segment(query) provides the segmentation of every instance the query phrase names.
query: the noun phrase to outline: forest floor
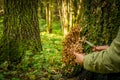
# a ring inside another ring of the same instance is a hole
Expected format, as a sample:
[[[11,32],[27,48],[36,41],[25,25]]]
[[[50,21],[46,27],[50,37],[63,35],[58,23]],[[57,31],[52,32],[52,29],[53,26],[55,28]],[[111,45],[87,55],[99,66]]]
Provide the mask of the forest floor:
[[[63,63],[61,61],[62,55],[61,57],[62,50],[62,46],[63,36],[56,34],[47,34],[46,32],[42,32],[41,35],[41,36],[43,51],[37,53],[33,55],[34,54],[30,51],[27,51],[22,61],[18,66],[17,64],[17,69],[15,69],[11,71],[7,69],[7,62],[3,63],[5,64],[0,65],[0,80],[77,80],[77,78],[70,78],[68,79],[64,77],[63,76],[62,71],[63,73]]]
[[[64,73],[63,66],[64,66],[61,60],[62,56],[62,42],[64,38],[61,33],[62,33],[61,28],[60,30],[60,25],[55,23],[54,26],[55,26],[52,34],[49,34],[45,32],[45,21],[43,20],[40,21],[40,26],[42,26],[41,31],[42,31],[41,34],[41,40],[43,49],[44,50],[34,54],[30,51],[26,51],[26,53],[22,60],[22,62],[16,66],[16,68],[12,70],[10,70],[7,68],[8,64],[9,63],[5,62],[4,63],[0,65],[0,80],[77,80],[77,77],[73,78],[69,78],[69,79],[63,76],[63,71]],[[3,30],[3,18],[0,18],[0,38],[1,38]]]

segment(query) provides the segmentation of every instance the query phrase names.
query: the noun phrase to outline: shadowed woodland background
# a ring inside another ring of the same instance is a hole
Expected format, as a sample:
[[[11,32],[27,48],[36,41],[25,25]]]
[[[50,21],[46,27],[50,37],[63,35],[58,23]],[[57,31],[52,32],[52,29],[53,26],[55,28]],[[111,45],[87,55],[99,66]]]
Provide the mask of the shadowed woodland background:
[[[82,28],[82,32],[80,33],[80,37],[85,36],[87,40],[91,42],[96,45],[110,45],[112,41],[115,37],[118,31],[118,27],[120,26],[120,0],[42,0],[7,0],[0,0],[0,80],[55,80],[120,80],[119,73],[113,74],[102,74],[90,72],[85,70],[78,65],[73,67],[74,66],[68,65],[66,66],[64,62],[61,61],[62,57],[62,54],[64,46],[63,47],[62,43],[67,35],[71,30],[73,28],[77,26],[78,25]],[[85,44],[83,45],[84,51],[87,54],[91,52],[91,48],[89,45]],[[74,69],[71,71],[69,70]]]

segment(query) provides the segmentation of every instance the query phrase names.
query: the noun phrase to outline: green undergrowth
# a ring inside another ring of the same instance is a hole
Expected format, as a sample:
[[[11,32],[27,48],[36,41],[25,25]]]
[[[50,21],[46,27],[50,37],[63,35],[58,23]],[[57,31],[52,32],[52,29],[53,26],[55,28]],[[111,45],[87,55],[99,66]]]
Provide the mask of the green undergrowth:
[[[1,70],[0,68],[0,80],[58,80],[62,78],[62,72],[61,74],[62,64],[61,59],[62,55],[61,57],[62,47],[62,41],[63,37],[61,35],[55,34],[48,34],[45,32],[41,32],[41,39],[43,50],[43,51],[35,53],[34,55],[32,52],[33,51],[26,51],[26,53],[22,60],[22,62],[15,67],[18,69],[15,69],[11,71],[10,71],[6,68],[7,64],[7,62],[6,62],[0,66]]]
[[[52,33],[60,35],[62,35],[62,30],[61,25],[59,20],[57,21],[53,21],[52,26]],[[39,27],[41,32],[45,32],[46,30],[46,20],[44,19],[39,19]]]

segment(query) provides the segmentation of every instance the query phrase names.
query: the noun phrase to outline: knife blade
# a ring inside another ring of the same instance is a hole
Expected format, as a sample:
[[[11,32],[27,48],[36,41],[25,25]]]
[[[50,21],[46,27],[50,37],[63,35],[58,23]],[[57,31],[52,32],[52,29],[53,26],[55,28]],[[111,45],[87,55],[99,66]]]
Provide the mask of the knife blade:
[[[92,47],[96,46],[92,43],[86,40],[85,39],[85,43],[86,43]]]

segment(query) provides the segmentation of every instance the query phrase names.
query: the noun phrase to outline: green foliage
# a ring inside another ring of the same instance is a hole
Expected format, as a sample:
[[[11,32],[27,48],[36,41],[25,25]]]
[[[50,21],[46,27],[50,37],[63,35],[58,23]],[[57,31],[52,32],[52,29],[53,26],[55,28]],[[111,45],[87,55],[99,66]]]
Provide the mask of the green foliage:
[[[1,80],[5,80],[5,76],[1,73],[0,74],[0,78]]]
[[[21,80],[19,78],[15,78],[15,77],[10,80]]]
[[[6,69],[5,70],[5,65],[6,67],[8,63],[3,63],[5,64],[1,65],[1,68],[3,68],[3,71],[0,71],[1,74],[0,75],[1,76],[6,79],[15,80],[23,80],[21,79],[28,80],[44,80],[42,79],[47,80],[51,79],[53,80],[57,80],[61,78],[62,78],[61,68],[62,68],[61,56],[62,48],[62,38],[64,38],[60,35],[56,34],[47,34],[46,32],[42,32],[41,34],[43,49],[43,51],[35,53],[34,54],[31,50],[27,51],[26,52],[23,58],[22,57],[22,62],[16,66],[17,68],[17,69],[10,71]]]
[[[39,25],[40,31],[46,31],[46,23],[45,19],[40,19],[39,21]]]
[[[61,31],[62,33],[61,25],[59,21],[54,21],[52,24],[53,32],[54,34],[58,34],[61,35],[62,34]],[[39,27],[41,32],[47,31],[46,30],[46,20],[44,19],[40,19],[39,22]]]
[[[22,43],[21,43],[16,40],[10,39],[11,38],[2,37],[0,40],[0,64],[4,64],[5,61],[7,61],[8,65],[7,66],[10,70],[13,69],[17,68],[16,67],[15,65],[19,64],[20,63],[25,50],[25,48]]]
[[[53,33],[62,35],[62,30],[60,22],[56,21],[57,22],[53,22]]]
[[[23,60],[22,63],[22,67],[20,67],[24,70],[23,71],[27,72],[25,71],[30,71],[34,70],[31,74],[31,75],[40,76],[43,78],[46,74],[46,78],[48,78],[48,79],[52,76],[56,75],[57,74],[53,72],[55,71],[60,68],[61,68],[62,63],[60,61],[61,57],[60,52],[61,54],[61,48],[62,50],[61,44],[62,36],[57,36],[54,34],[47,34],[46,32],[42,32],[41,35],[43,46],[43,51],[39,52],[34,55],[33,55],[31,51],[27,51],[26,54],[26,55]],[[57,75],[58,77],[61,75]],[[29,76],[29,73],[28,74]]]

